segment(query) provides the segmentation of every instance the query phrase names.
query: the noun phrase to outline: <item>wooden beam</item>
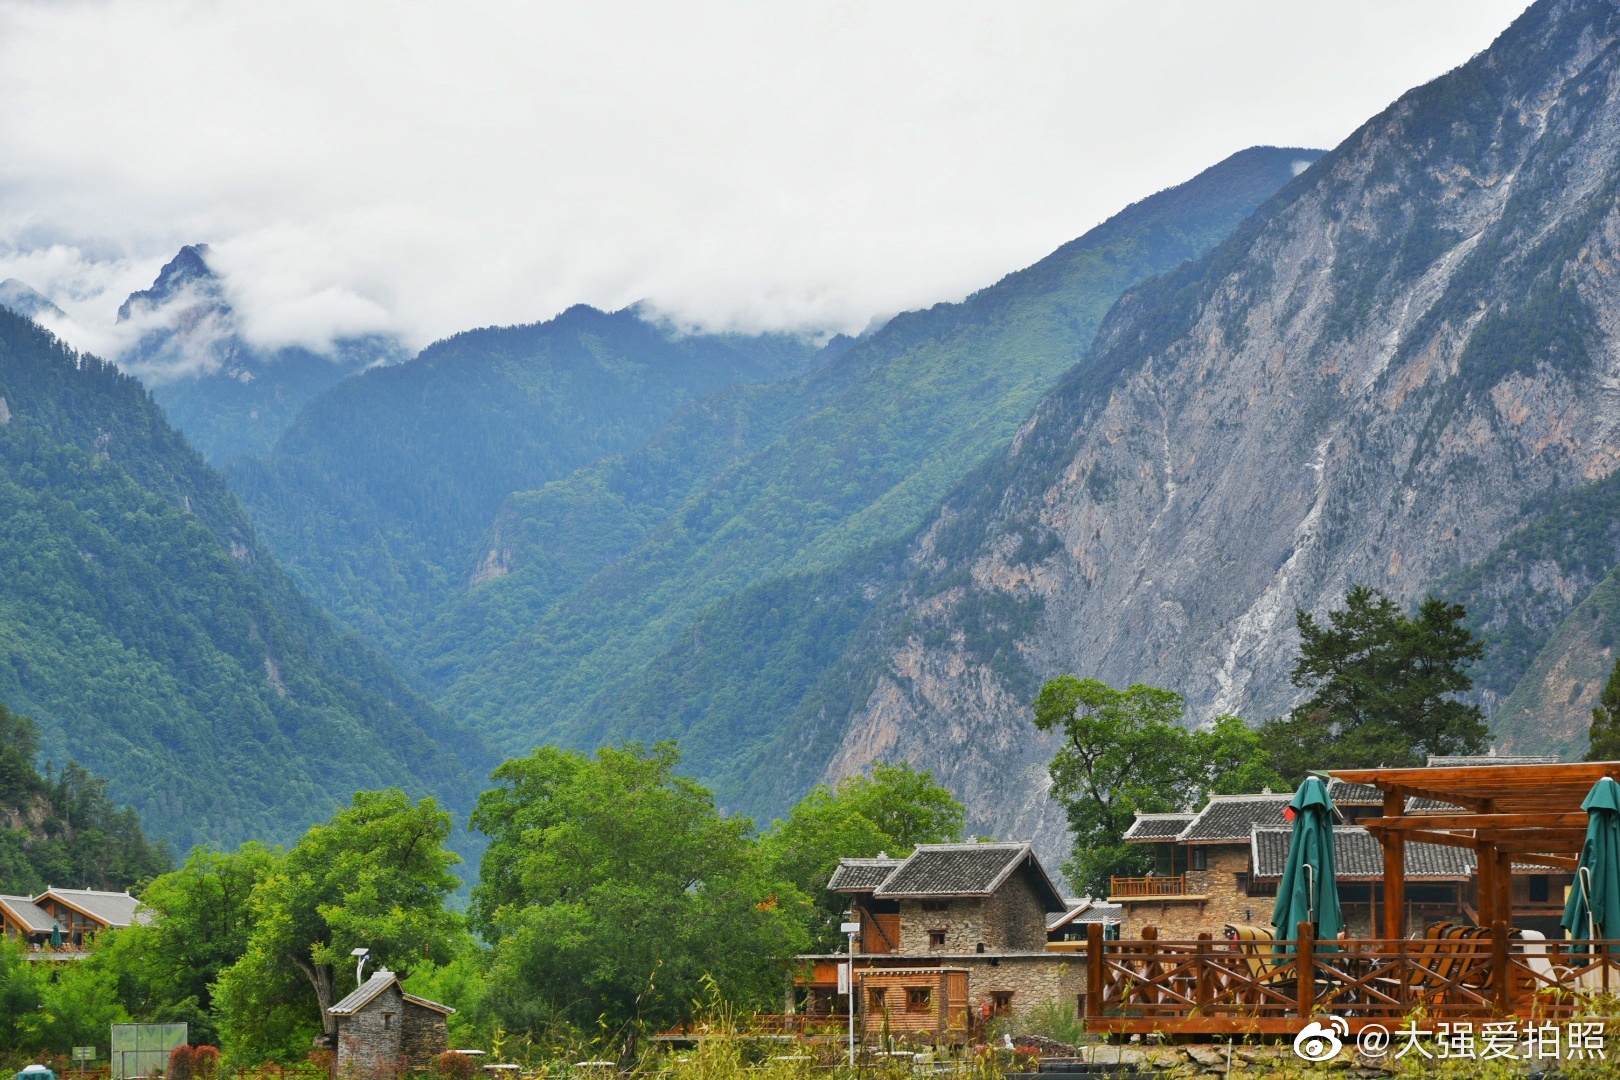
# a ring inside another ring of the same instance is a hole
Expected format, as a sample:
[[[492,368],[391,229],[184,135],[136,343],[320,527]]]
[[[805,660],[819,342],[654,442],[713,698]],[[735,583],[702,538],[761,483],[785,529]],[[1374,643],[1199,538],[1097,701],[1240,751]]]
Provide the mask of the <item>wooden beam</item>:
[[[1497,926],[1504,922],[1509,926],[1512,922],[1512,880],[1511,855],[1496,847],[1495,854],[1497,866],[1495,881],[1497,889],[1497,900],[1495,905]]]
[[[1398,830],[1377,834],[1384,850],[1384,937],[1390,940],[1399,940],[1405,936],[1405,835]],[[1386,792],[1384,796],[1384,820],[1397,820],[1401,817],[1404,800],[1398,793]]]
[[[1585,812],[1557,812],[1553,813],[1509,813],[1419,814],[1367,819],[1359,823],[1368,829],[1441,830],[1528,829],[1579,829],[1583,834],[1590,819]]]
[[[1490,926],[1497,917],[1496,906],[1497,895],[1496,882],[1497,861],[1495,857],[1494,848],[1489,845],[1483,845],[1478,848],[1477,877],[1477,903],[1478,923],[1482,926]]]
[[[1426,786],[1455,785],[1465,789],[1479,789],[1483,797],[1489,797],[1491,788],[1513,782],[1578,783],[1584,780],[1589,786],[1604,776],[1620,777],[1620,762],[1579,762],[1545,765],[1452,766],[1413,768],[1391,768],[1352,770],[1330,770],[1329,775],[1349,783],[1379,786],[1409,782],[1421,783]]]

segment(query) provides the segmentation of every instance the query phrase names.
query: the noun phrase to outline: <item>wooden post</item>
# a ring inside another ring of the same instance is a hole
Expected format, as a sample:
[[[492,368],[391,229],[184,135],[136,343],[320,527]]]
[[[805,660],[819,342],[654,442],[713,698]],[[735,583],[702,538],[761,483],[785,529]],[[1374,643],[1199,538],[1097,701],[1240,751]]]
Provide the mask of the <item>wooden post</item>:
[[[1195,975],[1195,1003],[1201,1015],[1206,1015],[1213,998],[1212,987],[1212,978],[1209,964],[1212,936],[1209,932],[1198,932],[1197,937]]]
[[[1504,920],[1497,919],[1490,925],[1492,949],[1491,972],[1494,1004],[1499,1015],[1509,1015],[1512,1010],[1512,973],[1510,968],[1508,926]]]
[[[1510,929],[1513,922],[1512,893],[1512,857],[1510,853],[1498,851],[1496,876],[1497,896],[1495,919],[1506,923]]]
[[[1477,877],[1478,881],[1477,910],[1479,926],[1490,927],[1497,917],[1496,908],[1497,894],[1496,879],[1497,861],[1494,845],[1486,841],[1481,841],[1476,848]]]
[[[1086,1013],[1087,1017],[1102,1017],[1103,976],[1104,970],[1104,926],[1099,923],[1090,923],[1087,927],[1087,990]]]
[[[1309,1017],[1314,1010],[1314,928],[1311,922],[1303,921],[1297,924],[1296,957],[1297,991],[1298,1012],[1301,1017]]]
[[[1395,830],[1385,830],[1380,835],[1384,850],[1384,937],[1391,940],[1399,940],[1405,937],[1405,907],[1404,884],[1405,860],[1405,838],[1402,832]],[[1385,791],[1383,813],[1386,818],[1400,817],[1404,809],[1404,798],[1396,792]]]

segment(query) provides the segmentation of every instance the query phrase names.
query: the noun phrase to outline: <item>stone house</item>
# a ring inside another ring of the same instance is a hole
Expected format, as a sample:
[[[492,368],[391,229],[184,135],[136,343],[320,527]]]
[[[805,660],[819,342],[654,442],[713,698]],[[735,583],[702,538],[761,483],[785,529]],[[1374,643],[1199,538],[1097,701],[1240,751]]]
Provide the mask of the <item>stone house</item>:
[[[436,1056],[448,1050],[446,1019],[455,1009],[403,992],[397,974],[381,968],[356,990],[331,1007],[329,1014],[337,1021],[336,1051],[333,1065],[335,1076],[373,1078],[396,1076],[403,1072],[430,1069]]]
[[[1065,912],[1049,914],[1047,921],[1047,950],[1052,951],[1084,951],[1089,925],[1095,923],[1103,924],[1105,937],[1117,940],[1122,912],[1121,906],[1087,898],[1065,900],[1070,908]]]
[[[1046,948],[1048,917],[1071,910],[1027,842],[919,845],[907,858],[842,859],[827,887],[850,898],[852,920],[860,923],[854,966],[858,1008],[864,1031],[913,1030],[941,1039],[965,1035],[968,1023],[994,1016],[1021,1016],[1050,999],[1079,1002],[1085,980],[1084,961]],[[808,1012],[832,1013],[846,1008],[837,992],[837,967],[846,957],[837,953],[800,957],[799,996]]]
[[[1269,919],[1273,899],[1251,889],[1251,832],[1256,825],[1286,826],[1282,810],[1293,797],[1291,793],[1266,793],[1212,796],[1200,813],[1139,815],[1123,839],[1128,843],[1153,847],[1153,871],[1144,878],[1113,878],[1108,901],[1122,906],[1120,937],[1127,939],[1140,938],[1143,927],[1156,926],[1161,939],[1193,939],[1201,932],[1218,932],[1226,923],[1264,925]]]

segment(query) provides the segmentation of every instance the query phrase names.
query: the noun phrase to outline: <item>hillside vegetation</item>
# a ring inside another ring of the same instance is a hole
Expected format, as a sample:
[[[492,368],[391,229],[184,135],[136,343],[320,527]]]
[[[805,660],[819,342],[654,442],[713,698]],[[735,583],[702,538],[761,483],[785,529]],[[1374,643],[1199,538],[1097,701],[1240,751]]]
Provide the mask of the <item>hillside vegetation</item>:
[[[183,850],[195,842],[289,838],[361,787],[394,784],[416,791],[443,791],[453,804],[484,764],[478,741],[448,722],[354,636],[345,634],[297,590],[259,543],[233,495],[173,428],[137,381],[94,357],[74,353],[28,320],[0,310],[0,540],[0,699],[38,722],[44,756],[57,762],[74,758],[108,782],[109,795],[134,807],[150,832]]]

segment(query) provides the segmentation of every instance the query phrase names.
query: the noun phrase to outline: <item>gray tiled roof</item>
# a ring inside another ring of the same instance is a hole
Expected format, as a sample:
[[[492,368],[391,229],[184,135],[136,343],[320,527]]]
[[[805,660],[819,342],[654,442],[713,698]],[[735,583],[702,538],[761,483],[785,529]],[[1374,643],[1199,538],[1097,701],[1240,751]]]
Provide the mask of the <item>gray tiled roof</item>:
[[[1275,794],[1212,796],[1209,803],[1193,822],[1186,827],[1178,838],[1185,842],[1248,842],[1253,826],[1286,825],[1282,811],[1293,798],[1293,792]]]
[[[1074,917],[1074,922],[1083,923],[1119,921],[1122,917],[1123,905],[1095,902]]]
[[[1197,815],[1191,814],[1138,814],[1123,838],[1127,842],[1138,842],[1165,841],[1175,839],[1187,825],[1191,823]]]
[[[1064,910],[1063,899],[1027,842],[921,845],[873,891],[879,899],[989,896],[1022,865],[1029,864],[1039,890],[1045,892],[1048,910]]]
[[[1429,798],[1414,796],[1406,800],[1403,810],[1406,814],[1430,812],[1457,813],[1465,812],[1462,807]]]
[[[57,898],[69,905],[87,913],[110,928],[125,928],[137,922],[146,923],[150,916],[145,911],[138,911],[139,901],[127,892],[112,892],[89,890],[52,888],[36,899],[42,899],[48,896]]]
[[[1349,783],[1333,777],[1329,782],[1328,790],[1329,796],[1336,805],[1382,805],[1383,795],[1381,790],[1372,785]]]
[[[1556,755],[1527,755],[1513,756],[1493,755],[1459,756],[1428,755],[1426,767],[1484,767],[1491,766],[1556,764],[1561,761]]]
[[[1336,826],[1334,830],[1336,874],[1340,880],[1365,879],[1381,879],[1383,872],[1383,849],[1373,835],[1359,826]],[[1406,846],[1405,862],[1407,879],[1465,880],[1474,872],[1476,854],[1468,849],[1410,841]],[[1255,878],[1280,878],[1286,865],[1292,827],[1256,827],[1253,832],[1253,865]]]
[[[327,1010],[332,1016],[343,1016],[355,1014],[398,981],[397,976],[387,969],[379,969],[364,983]]]
[[[884,857],[880,858],[842,858],[831,876],[827,888],[835,892],[858,892],[874,890],[886,880],[895,868],[901,865],[902,860]]]
[[[0,902],[20,921],[34,933],[48,933],[56,922],[50,914],[35,904],[31,898],[23,896],[0,895]]]

